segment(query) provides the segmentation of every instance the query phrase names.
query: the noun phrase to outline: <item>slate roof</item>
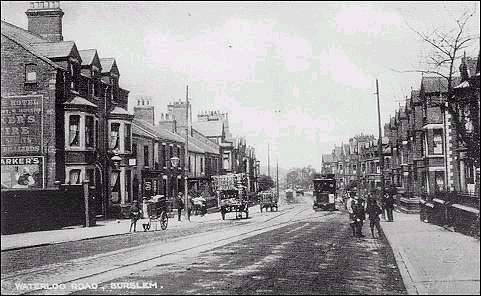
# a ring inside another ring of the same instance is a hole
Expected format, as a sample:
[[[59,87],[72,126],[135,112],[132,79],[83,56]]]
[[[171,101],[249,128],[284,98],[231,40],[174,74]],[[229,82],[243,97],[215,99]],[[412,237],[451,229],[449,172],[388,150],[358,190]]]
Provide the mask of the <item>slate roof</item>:
[[[112,71],[113,66],[115,63],[115,59],[113,58],[101,58],[100,61],[102,69],[102,73],[108,73]]]
[[[224,126],[222,121],[206,121],[204,122],[194,122],[192,125],[193,128],[199,131],[199,132],[207,137],[217,137],[222,136]]]
[[[43,42],[47,42],[49,41],[38,35],[21,28],[9,23],[2,20],[1,23],[1,33],[4,34],[12,39],[16,40],[16,41],[29,44]]]
[[[39,52],[46,57],[51,58],[57,58],[66,57],[70,56],[72,52],[76,50],[75,42],[71,41],[62,41],[60,42],[51,42],[33,43],[31,44],[33,48]]]
[[[15,26],[4,21],[1,21],[1,33],[4,37],[9,39],[13,42],[17,44],[24,49],[40,59],[51,66],[57,69],[64,69],[44,56],[38,51],[33,47],[29,44],[36,42],[40,42],[43,40],[46,42],[44,39],[21,28]]]
[[[179,135],[162,128],[154,126],[148,122],[143,120],[134,118],[133,123],[139,127],[161,139],[168,140],[180,143],[185,143],[185,139]],[[206,152],[203,149],[191,141],[189,141],[189,152],[204,153]]]
[[[117,106],[109,113],[119,115],[134,115],[128,111],[127,110]]]
[[[442,77],[423,77],[421,82],[421,86],[424,90],[424,93],[439,93],[439,91],[443,92],[447,92],[448,80]],[[452,84],[454,86],[458,85],[460,82],[460,77],[453,77]]]
[[[329,154],[323,154],[322,157],[322,162],[325,163],[331,163],[335,160],[334,159],[333,155]]]
[[[79,50],[79,53],[81,57],[82,61],[82,66],[90,65],[93,63],[97,50],[95,49],[88,49],[84,50]]]
[[[75,97],[69,101],[64,103],[64,105],[80,105],[92,107],[97,108],[98,106],[92,103],[86,99],[78,96]]]

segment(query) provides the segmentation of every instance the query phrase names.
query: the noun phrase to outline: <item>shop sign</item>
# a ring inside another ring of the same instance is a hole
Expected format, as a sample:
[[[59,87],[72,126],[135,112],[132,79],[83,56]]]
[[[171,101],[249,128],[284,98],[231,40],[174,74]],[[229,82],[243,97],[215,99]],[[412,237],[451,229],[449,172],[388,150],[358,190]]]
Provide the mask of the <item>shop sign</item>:
[[[45,179],[44,176],[44,160],[43,156],[21,156],[17,157],[1,157],[1,183],[2,189],[7,188],[44,188]]]
[[[1,150],[3,155],[9,154],[32,155],[42,153],[43,135],[43,96],[40,95],[28,96],[1,97]]]

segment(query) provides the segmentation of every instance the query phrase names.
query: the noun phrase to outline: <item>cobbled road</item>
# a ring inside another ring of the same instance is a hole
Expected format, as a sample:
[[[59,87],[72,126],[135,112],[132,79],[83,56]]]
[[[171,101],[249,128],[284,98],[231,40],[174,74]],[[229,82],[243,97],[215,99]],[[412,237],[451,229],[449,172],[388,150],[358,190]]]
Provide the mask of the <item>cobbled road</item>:
[[[278,212],[258,213],[258,208],[252,208],[250,219],[219,221],[207,223],[173,233],[161,232],[157,235],[144,233],[55,245],[23,250],[26,258],[40,257],[32,262],[22,258],[22,250],[11,252],[9,264],[2,263],[2,292],[17,294],[61,294],[65,293],[90,294],[406,294],[405,289],[391,250],[385,239],[373,239],[367,236],[368,228],[363,229],[367,238],[352,238],[346,213],[342,211],[328,212],[314,212],[307,196],[304,203],[281,206]],[[15,284],[28,282],[64,285],[59,288],[25,290],[15,288]],[[20,268],[13,268],[15,260]]]

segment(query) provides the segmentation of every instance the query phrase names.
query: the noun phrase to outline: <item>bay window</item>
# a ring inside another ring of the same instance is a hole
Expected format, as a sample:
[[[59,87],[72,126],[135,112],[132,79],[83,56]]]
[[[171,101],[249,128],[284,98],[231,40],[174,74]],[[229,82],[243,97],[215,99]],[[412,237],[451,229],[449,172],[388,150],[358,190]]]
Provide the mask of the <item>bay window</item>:
[[[86,147],[90,147],[90,148],[94,147],[94,120],[93,116],[86,116],[85,131],[85,141]]]
[[[433,131],[433,153],[436,154],[443,154],[443,138],[442,140],[443,130],[441,129],[436,129],[434,130]]]
[[[69,184],[81,184],[81,180],[80,176],[81,170],[79,169],[71,169],[69,173]]]
[[[125,151],[131,151],[131,125],[129,124],[125,124],[124,127],[125,128],[124,133],[124,147]]]
[[[80,146],[80,116],[78,115],[70,115],[69,120],[69,146],[78,147]]]
[[[111,190],[111,199],[112,203],[116,204],[120,203],[121,199],[120,192],[120,171],[116,170],[115,170],[111,172],[110,184]]]
[[[110,149],[114,150],[116,149],[120,149],[120,123],[114,122],[112,124],[111,122],[110,139]]]

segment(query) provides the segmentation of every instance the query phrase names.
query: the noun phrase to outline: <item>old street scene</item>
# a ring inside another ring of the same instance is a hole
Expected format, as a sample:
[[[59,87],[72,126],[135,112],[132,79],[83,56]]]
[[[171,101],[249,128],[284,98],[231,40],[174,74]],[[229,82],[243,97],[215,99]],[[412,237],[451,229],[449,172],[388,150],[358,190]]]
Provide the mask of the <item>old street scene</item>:
[[[245,2],[1,1],[1,295],[46,294],[291,295],[350,295],[354,294],[423,295],[480,294],[480,140],[480,2]]]

